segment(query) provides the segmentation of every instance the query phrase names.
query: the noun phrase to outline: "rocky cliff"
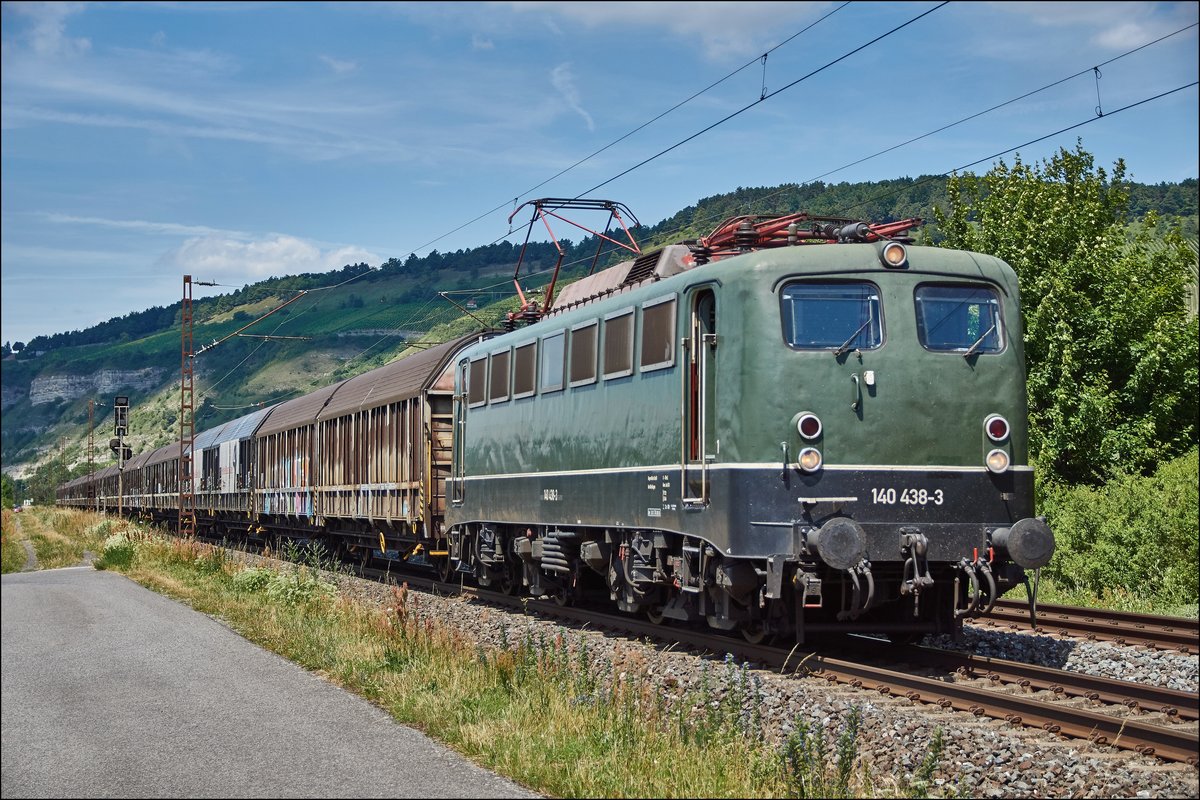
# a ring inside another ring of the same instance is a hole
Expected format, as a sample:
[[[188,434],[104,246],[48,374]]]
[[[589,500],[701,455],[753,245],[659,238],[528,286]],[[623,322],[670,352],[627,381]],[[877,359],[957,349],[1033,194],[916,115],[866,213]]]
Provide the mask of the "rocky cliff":
[[[102,370],[89,375],[41,375],[33,379],[29,392],[30,403],[35,406],[64,399],[68,400],[87,395],[116,393],[122,390],[149,390],[159,385],[164,376],[162,368],[145,368],[137,370]]]

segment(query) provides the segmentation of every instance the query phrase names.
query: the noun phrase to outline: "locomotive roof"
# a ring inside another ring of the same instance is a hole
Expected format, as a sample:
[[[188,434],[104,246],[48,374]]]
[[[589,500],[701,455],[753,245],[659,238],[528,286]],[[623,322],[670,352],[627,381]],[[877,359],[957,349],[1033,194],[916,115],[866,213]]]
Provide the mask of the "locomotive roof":
[[[439,376],[454,353],[467,343],[477,338],[479,334],[471,334],[431,347],[424,351],[400,358],[384,366],[367,372],[345,381],[317,415],[318,419],[327,419],[356,411],[362,408],[371,408],[417,396]]]

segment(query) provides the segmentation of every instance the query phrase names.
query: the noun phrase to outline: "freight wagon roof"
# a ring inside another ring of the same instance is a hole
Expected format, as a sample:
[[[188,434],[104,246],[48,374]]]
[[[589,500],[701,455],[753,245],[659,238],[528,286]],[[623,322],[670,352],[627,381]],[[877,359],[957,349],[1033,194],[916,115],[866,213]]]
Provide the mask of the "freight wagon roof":
[[[219,430],[219,434],[207,446],[214,446],[226,442],[251,438],[258,427],[267,416],[279,406],[273,405],[228,422]]]
[[[477,333],[431,347],[424,351],[400,358],[386,365],[347,380],[318,415],[320,419],[328,419],[357,411],[364,408],[373,408],[417,396],[429,386],[444,370],[452,355],[465,344],[477,338]]]
[[[116,474],[118,470],[117,466],[111,465],[101,470],[98,471],[95,475],[96,480],[100,480]]]
[[[232,422],[227,422],[212,428],[204,431],[195,435],[193,443],[194,451],[199,452],[212,446],[218,439],[220,435]]]
[[[310,394],[288,401],[276,406],[257,432],[257,437],[266,436],[299,427],[314,424],[319,413],[331,396],[348,381],[342,381],[322,388]]]
[[[140,467],[155,465],[179,456],[180,443],[178,440],[170,444],[162,446],[151,452],[149,456],[145,461],[138,465]]]
[[[157,450],[157,449],[136,454],[136,455],[125,463],[125,471],[140,469]]]

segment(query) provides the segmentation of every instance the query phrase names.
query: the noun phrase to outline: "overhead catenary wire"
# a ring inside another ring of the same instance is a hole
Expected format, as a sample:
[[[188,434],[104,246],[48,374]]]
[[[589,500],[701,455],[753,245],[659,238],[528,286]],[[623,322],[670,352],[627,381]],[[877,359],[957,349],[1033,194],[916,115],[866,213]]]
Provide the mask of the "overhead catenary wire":
[[[1019,101],[1085,74],[1091,74],[1095,68],[1105,66],[1164,40],[1196,27],[1195,23],[1132,49],[1099,64],[1058,80],[1051,83],[955,121],[895,145],[832,170],[828,171],[804,183],[812,182],[875,157],[891,152],[899,148],[944,131]],[[922,18],[945,5],[947,3],[942,3],[862,45],[804,76],[789,83],[780,89],[769,93],[764,92],[762,97],[692,135],[627,169],[578,196],[584,196],[618,179],[643,166],[737,116],[764,101],[774,97],[835,64]],[[919,185],[930,180],[950,174],[955,171],[960,171],[1013,151],[1045,140],[1082,126],[1101,118],[1097,116],[1029,141],[1015,147],[1008,148],[992,155],[928,178],[911,185]],[[1145,99],[1106,113],[1102,116],[1107,117],[1144,104],[1196,85],[1192,83]],[[361,277],[371,272],[364,271],[336,284],[317,288],[307,291],[318,291],[335,289]],[[406,327],[412,327],[415,321],[416,314],[430,305],[428,301],[423,307],[391,330],[400,330]],[[486,291],[494,286],[505,285],[506,281],[472,290],[460,290],[478,294]],[[877,199],[885,198],[894,192],[877,195],[851,207],[856,208]],[[388,337],[383,337],[357,355],[348,360],[353,360],[364,355]],[[645,124],[588,157],[589,158],[618,142],[645,126]],[[730,74],[727,78],[750,65],[758,62],[761,57],[756,57],[753,61],[749,62],[741,68]],[[436,318],[438,314],[434,313],[426,315],[422,321],[426,321]],[[531,273],[526,277],[534,277],[550,270],[545,270]],[[798,32],[772,50],[777,48],[799,35]],[[492,241],[493,244],[506,238],[506,234]],[[649,121],[653,122],[663,116],[671,110]],[[576,166],[586,160],[586,158],[576,162]],[[688,99],[692,99],[703,92],[699,92]],[[844,8],[846,4],[842,4],[837,10]],[[671,109],[679,108],[682,102]],[[532,191],[544,184],[533,187]],[[569,170],[564,170],[555,178]],[[454,230],[461,230],[464,225]],[[709,88],[718,84],[713,84]]]

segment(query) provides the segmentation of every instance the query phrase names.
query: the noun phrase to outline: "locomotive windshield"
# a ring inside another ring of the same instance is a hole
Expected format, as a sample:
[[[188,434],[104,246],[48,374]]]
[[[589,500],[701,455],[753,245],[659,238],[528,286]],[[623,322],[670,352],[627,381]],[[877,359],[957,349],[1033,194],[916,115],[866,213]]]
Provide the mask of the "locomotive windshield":
[[[880,346],[882,339],[879,290],[873,284],[840,282],[797,282],[785,286],[782,292],[782,317],[784,338],[791,347],[799,349],[836,349],[839,353],[851,348],[872,349]]]
[[[989,288],[978,286],[921,285],[914,291],[919,337],[924,348],[936,351],[976,353],[996,353],[1002,349],[1002,324],[997,293]]]

